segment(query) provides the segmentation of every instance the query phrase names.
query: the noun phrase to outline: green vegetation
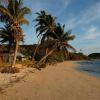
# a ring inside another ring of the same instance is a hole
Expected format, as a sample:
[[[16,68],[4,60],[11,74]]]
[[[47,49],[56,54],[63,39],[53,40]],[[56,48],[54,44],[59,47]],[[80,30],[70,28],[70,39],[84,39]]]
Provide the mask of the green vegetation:
[[[87,56],[82,53],[71,53],[70,51],[69,56],[69,60],[90,60],[90,57]]]
[[[96,59],[100,59],[100,53],[93,53],[87,56],[91,57],[89,58]]]

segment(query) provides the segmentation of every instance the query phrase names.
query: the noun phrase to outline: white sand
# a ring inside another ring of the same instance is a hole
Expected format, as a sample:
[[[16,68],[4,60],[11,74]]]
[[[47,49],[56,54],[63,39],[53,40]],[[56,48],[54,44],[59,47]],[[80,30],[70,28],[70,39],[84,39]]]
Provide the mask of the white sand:
[[[78,71],[74,69],[77,65],[72,62],[64,62],[59,64],[58,64],[54,66],[49,66],[41,71],[35,70],[35,73],[31,73],[29,74],[20,81],[16,83],[15,83],[7,88],[5,90],[3,94],[0,94],[0,100],[100,100],[100,79],[98,79],[94,77],[88,75],[84,73]]]

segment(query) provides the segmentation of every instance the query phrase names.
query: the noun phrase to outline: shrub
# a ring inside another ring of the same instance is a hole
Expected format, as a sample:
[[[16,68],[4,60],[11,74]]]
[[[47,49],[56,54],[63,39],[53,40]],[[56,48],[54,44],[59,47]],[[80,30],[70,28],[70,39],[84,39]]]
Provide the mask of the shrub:
[[[15,67],[9,67],[11,66],[7,67],[4,67],[0,68],[0,72],[3,73],[14,73],[12,74],[17,73],[19,72],[19,69]]]

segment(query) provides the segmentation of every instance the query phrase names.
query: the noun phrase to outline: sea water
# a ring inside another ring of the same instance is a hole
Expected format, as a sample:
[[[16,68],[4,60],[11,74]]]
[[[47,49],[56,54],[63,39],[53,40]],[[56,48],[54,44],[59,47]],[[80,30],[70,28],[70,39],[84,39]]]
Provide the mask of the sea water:
[[[78,67],[78,71],[79,70],[83,72],[87,72],[89,74],[100,78],[100,60],[93,60],[89,61],[86,61],[76,62],[79,63],[80,67]]]

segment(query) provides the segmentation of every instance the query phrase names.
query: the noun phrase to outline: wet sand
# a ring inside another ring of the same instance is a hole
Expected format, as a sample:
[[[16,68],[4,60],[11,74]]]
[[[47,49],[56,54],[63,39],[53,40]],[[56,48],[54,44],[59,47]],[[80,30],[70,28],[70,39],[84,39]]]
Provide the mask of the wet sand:
[[[0,96],[0,100],[100,100],[100,79],[90,76],[87,74],[78,71],[74,68],[78,66],[76,63],[69,61],[67,62],[59,63],[59,64],[52,66],[47,66],[47,68],[40,70],[42,71],[35,70],[35,73],[31,73],[29,74],[20,81],[11,85],[7,88],[5,88],[4,93],[1,93]]]

